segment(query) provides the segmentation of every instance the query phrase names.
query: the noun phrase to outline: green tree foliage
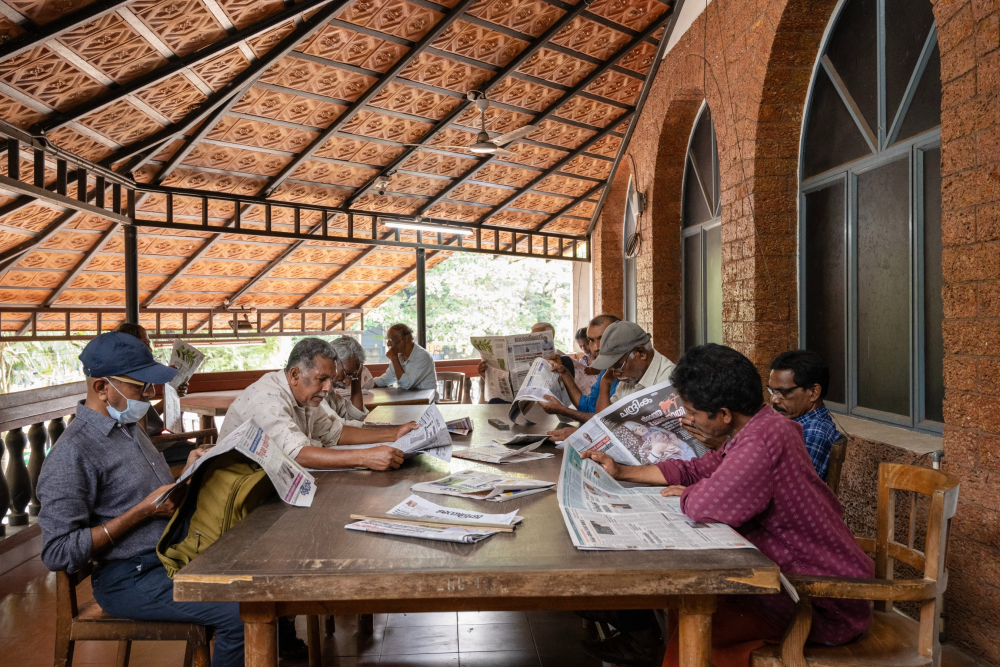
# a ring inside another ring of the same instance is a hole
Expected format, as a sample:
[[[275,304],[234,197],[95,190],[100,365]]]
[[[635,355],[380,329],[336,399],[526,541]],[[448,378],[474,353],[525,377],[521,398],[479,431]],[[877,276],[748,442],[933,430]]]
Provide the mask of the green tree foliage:
[[[87,341],[43,341],[12,343],[0,342],[0,394],[83,380],[82,366],[77,358]]]

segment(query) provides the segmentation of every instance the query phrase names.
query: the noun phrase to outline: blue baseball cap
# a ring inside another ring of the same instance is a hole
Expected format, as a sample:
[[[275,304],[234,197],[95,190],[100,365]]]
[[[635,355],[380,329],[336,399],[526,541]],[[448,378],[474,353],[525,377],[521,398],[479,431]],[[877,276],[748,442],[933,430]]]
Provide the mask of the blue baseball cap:
[[[143,382],[163,385],[173,379],[178,371],[155,361],[151,351],[142,341],[132,335],[116,332],[108,332],[100,335],[91,340],[78,357],[82,363],[85,376],[93,377],[125,376]]]

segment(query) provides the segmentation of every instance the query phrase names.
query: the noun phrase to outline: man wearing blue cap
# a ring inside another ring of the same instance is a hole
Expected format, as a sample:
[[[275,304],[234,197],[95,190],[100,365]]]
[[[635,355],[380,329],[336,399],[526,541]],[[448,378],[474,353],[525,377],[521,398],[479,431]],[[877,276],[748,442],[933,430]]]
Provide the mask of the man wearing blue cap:
[[[171,381],[177,371],[155,361],[149,348],[137,338],[124,333],[111,332],[94,337],[79,356],[87,379],[87,398],[77,406],[76,416],[44,461],[36,491],[43,506],[37,519],[42,529],[42,560],[50,570],[76,571],[90,559],[98,562],[92,576],[93,595],[103,610],[116,617],[140,620],[192,622],[212,627],[216,638],[212,667],[244,665],[244,632],[236,603],[181,603],[173,601],[173,586],[154,549],[186,488],[182,486],[158,506],[155,500],[175,482],[169,466],[137,423],[146,413],[156,385]],[[189,456],[188,466],[203,452],[196,450]]]

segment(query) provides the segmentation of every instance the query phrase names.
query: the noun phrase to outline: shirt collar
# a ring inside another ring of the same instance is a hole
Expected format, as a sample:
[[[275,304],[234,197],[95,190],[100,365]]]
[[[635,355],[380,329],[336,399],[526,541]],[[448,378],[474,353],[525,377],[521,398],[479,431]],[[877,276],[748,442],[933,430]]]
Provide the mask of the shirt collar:
[[[664,358],[661,354],[653,349],[653,358],[649,366],[644,374],[636,384],[644,388],[648,388],[657,384],[656,380],[659,375]]]
[[[828,410],[824,404],[794,419],[798,423],[803,424],[814,421],[820,420],[829,419],[829,414]]]
[[[75,419],[81,419],[86,423],[94,427],[100,432],[105,435],[109,435],[118,423],[118,421],[105,414],[101,414],[89,408],[85,404],[85,399],[78,402]]]

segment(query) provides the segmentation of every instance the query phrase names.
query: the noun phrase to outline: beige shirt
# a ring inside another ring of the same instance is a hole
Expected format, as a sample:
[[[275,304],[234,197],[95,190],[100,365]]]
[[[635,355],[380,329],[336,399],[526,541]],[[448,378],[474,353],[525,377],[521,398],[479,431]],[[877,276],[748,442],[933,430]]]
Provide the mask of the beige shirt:
[[[234,401],[228,411],[219,433],[220,440],[251,418],[261,427],[272,443],[280,447],[290,458],[295,459],[304,446],[333,447],[338,443],[343,427],[341,419],[335,414],[330,414],[322,407],[299,406],[291,390],[284,372],[280,370],[266,374],[243,391]]]
[[[644,374],[637,383],[619,382],[615,392],[611,399],[612,404],[635,392],[647,389],[658,384],[669,381],[670,375],[676,366],[672,361],[654,350],[652,361]]]
[[[369,412],[367,408],[360,410],[351,402],[350,398],[339,395],[335,389],[327,397],[322,406],[327,412],[337,415],[345,425],[360,427],[364,427],[364,421]]]

